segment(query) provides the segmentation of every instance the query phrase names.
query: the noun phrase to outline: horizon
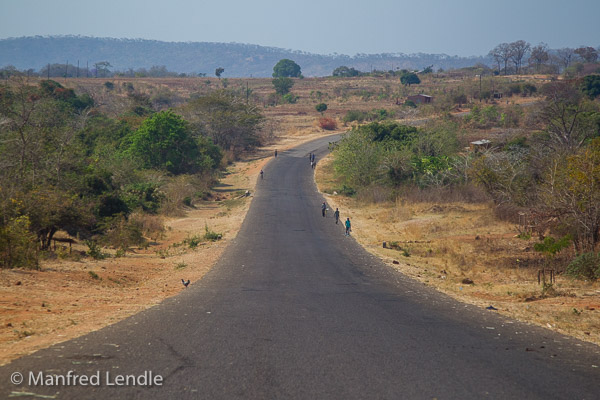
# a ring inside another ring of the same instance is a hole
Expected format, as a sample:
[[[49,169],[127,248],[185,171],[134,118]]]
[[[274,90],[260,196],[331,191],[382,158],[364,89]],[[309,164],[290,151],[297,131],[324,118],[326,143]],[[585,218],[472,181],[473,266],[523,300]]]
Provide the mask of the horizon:
[[[6,4],[0,18],[0,37],[4,39],[41,36],[75,36],[129,40],[150,40],[181,43],[226,43],[255,45],[320,55],[397,54],[436,54],[463,57],[486,56],[490,50],[500,43],[524,40],[534,45],[544,41],[551,48],[587,46],[599,47],[600,29],[595,20],[600,11],[600,3],[587,0],[574,0],[570,4],[554,1],[531,0],[526,3],[516,0],[506,0],[500,9],[471,0],[457,0],[451,3],[441,0],[431,0],[425,10],[420,4],[375,0],[366,7],[359,0],[331,1],[308,0],[300,7],[291,7],[274,0],[257,0],[251,3],[235,1],[224,10],[219,4],[206,1],[175,0],[167,4],[157,1],[130,0],[126,2],[107,0],[101,4],[86,4],[85,9],[75,0],[58,0],[52,3],[41,0],[21,0]],[[572,18],[577,10],[586,11]],[[64,13],[69,12],[70,17],[65,20]]]

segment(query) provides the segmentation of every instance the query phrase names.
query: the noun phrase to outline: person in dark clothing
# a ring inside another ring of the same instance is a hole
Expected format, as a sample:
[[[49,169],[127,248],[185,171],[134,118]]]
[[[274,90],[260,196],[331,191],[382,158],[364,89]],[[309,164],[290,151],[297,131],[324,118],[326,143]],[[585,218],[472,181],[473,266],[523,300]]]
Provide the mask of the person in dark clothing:
[[[264,175],[263,171],[261,168],[260,175],[261,179],[263,179],[263,175]]]
[[[277,149],[275,149],[274,153],[274,157],[277,157],[278,153]]]
[[[334,211],[335,223],[338,224],[339,220],[340,213],[338,208],[337,207],[335,213]]]
[[[325,202],[323,202],[321,207],[322,209],[322,216],[325,217],[326,217],[326,214],[327,206]]]

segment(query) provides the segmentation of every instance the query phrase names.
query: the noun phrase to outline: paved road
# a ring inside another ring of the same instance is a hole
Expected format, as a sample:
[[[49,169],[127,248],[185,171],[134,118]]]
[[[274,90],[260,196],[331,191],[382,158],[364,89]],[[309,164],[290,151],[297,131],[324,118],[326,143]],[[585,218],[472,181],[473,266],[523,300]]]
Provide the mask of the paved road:
[[[21,391],[54,396],[58,399],[429,399],[600,399],[600,368],[600,348],[541,329],[502,318],[490,311],[463,305],[397,273],[361,249],[331,217],[322,218],[319,211],[322,200],[315,187],[306,153],[319,149],[318,156],[326,154],[327,138],[285,152],[269,163],[239,235],[216,266],[202,279],[180,294],[147,311],[89,335],[35,353],[0,369],[0,398]],[[29,373],[36,377],[63,376],[66,381],[70,370],[93,378],[99,372],[100,386],[44,386],[31,384]],[[141,376],[146,370],[164,378],[163,385],[114,386],[119,375]],[[17,371],[26,374],[22,385],[10,384],[10,374]]]

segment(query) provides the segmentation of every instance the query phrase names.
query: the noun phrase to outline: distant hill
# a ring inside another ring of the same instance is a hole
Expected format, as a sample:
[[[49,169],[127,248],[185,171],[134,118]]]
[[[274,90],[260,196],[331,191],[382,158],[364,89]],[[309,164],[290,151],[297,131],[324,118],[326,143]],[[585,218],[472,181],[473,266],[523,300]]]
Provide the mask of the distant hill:
[[[335,68],[343,65],[356,68],[360,71],[400,69],[420,69],[430,65],[436,70],[440,68],[449,69],[471,66],[477,63],[491,64],[491,60],[486,57],[461,57],[442,54],[358,54],[354,56],[340,55],[322,55],[271,47],[247,44],[199,42],[167,42],[151,40],[102,38],[75,36],[37,36],[0,39],[0,67],[12,65],[21,70],[30,68],[39,70],[48,64],[63,64],[67,62],[74,66],[79,61],[83,68],[88,61],[90,66],[97,62],[108,61],[112,66],[111,70],[120,71],[157,66],[164,66],[170,71],[185,73],[205,73],[212,77],[216,68],[222,66],[225,70],[223,77],[271,77],[273,67],[281,58],[290,58],[300,65],[304,76],[329,76]]]

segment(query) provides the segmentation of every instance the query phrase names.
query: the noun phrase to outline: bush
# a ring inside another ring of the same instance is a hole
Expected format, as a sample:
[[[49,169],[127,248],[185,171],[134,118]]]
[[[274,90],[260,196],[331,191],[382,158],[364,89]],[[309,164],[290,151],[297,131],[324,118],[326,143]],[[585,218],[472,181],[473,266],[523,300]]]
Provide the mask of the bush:
[[[333,130],[337,129],[337,123],[333,118],[324,117],[320,118],[319,118],[318,122],[320,127],[325,130]]]
[[[214,232],[206,225],[205,226],[205,233],[204,238],[205,240],[214,241],[220,240],[222,238],[222,234]]]
[[[566,272],[569,275],[576,278],[594,280],[600,278],[600,253],[589,252],[581,254],[574,259],[568,266]]]
[[[288,93],[284,95],[283,94],[282,99],[283,103],[291,104],[295,104],[299,98],[299,97],[291,93]]]
[[[361,122],[365,121],[368,117],[368,113],[364,111],[356,110],[349,110],[343,118],[343,122],[346,123],[352,122],[354,121]]]
[[[316,111],[321,113],[321,114],[326,111],[328,107],[327,104],[323,103],[320,103],[315,106]]]
[[[0,267],[5,268],[13,268],[17,267],[38,269],[38,258],[35,234],[30,232],[30,224],[28,216],[22,216],[9,220],[5,226],[0,226]]]
[[[106,258],[107,256],[106,254],[101,252],[101,247],[94,241],[90,240],[86,240],[85,243],[88,247],[88,249],[87,254],[91,257],[96,260],[101,260]]]

